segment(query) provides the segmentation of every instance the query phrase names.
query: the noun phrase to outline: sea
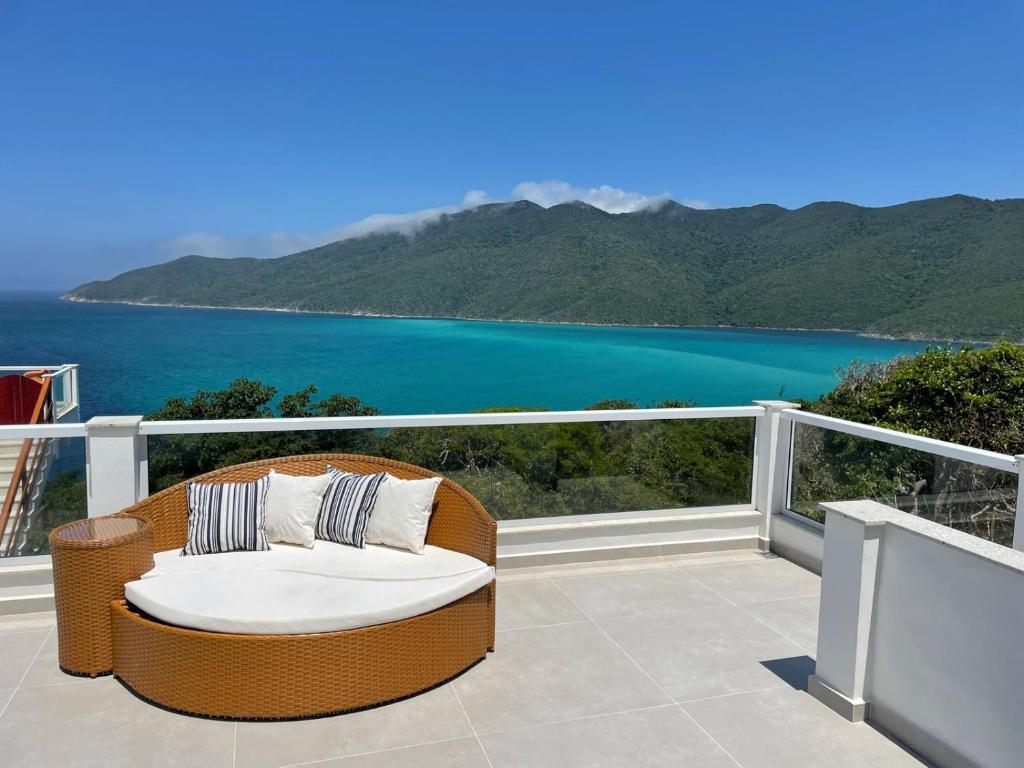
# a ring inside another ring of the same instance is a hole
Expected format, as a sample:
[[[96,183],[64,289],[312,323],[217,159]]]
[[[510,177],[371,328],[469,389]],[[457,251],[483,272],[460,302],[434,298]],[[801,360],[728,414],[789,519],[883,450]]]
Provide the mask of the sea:
[[[868,338],[853,333],[703,328],[630,327],[428,319],[377,318],[257,311],[176,308],[63,302],[55,292],[0,292],[0,365],[80,364],[81,416],[148,414],[173,396],[189,397],[199,389],[221,389],[240,376],[275,386],[280,396],[314,384],[323,396],[335,393],[356,397],[388,414],[456,413],[491,407],[519,406],[575,410],[606,399],[627,400],[643,408],[670,399],[711,406],[749,404],[753,399],[814,398],[834,388],[839,370],[855,362],[881,361],[924,350],[924,342]]]

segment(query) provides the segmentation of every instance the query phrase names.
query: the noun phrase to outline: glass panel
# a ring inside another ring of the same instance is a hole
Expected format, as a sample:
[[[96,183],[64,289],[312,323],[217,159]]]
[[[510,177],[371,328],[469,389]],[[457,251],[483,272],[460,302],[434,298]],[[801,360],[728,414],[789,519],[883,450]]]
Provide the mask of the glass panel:
[[[84,439],[47,439],[28,440],[0,440],[0,503],[6,503],[10,513],[5,521],[0,514],[0,557],[14,557],[49,553],[48,533],[54,528],[66,522],[83,518],[87,516],[84,444]],[[25,470],[14,475],[18,459],[27,445]]]
[[[797,422],[795,427],[790,509],[815,520],[823,521],[824,516],[817,508],[818,502],[869,498],[899,509],[1001,544],[1012,546],[1018,480],[1015,474],[844,434]]]
[[[497,519],[510,519],[749,503],[753,449],[753,419],[726,419],[428,428],[401,428],[388,431],[340,431],[152,437],[149,442],[150,487],[152,492],[215,468],[261,458],[323,452],[354,452],[393,458],[437,471],[468,488]]]
[[[56,411],[59,412],[67,405],[68,399],[68,373],[64,373],[51,378],[51,394],[53,403]]]

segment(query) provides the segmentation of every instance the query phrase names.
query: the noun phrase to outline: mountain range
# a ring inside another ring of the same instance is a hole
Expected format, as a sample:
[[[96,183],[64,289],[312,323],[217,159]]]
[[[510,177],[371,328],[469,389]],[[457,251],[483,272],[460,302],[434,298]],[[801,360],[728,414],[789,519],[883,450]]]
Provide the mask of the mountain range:
[[[222,259],[193,255],[79,286],[64,295],[69,300],[217,307],[272,308],[314,312],[635,325],[721,326],[851,330],[870,334],[939,339],[1024,339],[1024,199],[989,200],[957,195],[873,209],[840,202],[820,202],[792,210],[775,205],[699,210],[673,202],[631,213],[611,214],[579,201],[545,208],[526,201],[489,204],[440,217],[413,235],[381,233],[343,240],[275,259]]]

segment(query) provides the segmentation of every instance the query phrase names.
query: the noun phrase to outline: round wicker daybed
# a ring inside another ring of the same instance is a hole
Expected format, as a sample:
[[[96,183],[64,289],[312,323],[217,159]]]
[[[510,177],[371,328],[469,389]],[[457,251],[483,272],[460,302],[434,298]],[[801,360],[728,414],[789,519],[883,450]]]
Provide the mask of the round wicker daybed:
[[[148,617],[126,600],[115,600],[111,606],[113,674],[141,697],[178,712],[227,719],[296,719],[344,712],[397,700],[434,687],[483,659],[494,646],[495,582],[486,585],[439,608],[409,618],[361,628],[310,634],[235,634],[183,628]],[[437,490],[426,541],[430,545],[473,557],[493,568],[496,558],[496,523],[476,499],[458,484],[444,478]],[[346,454],[323,454],[258,461],[217,470],[198,477],[195,481],[236,482],[255,480],[272,469],[285,474],[312,475],[324,473],[328,464],[342,470],[364,474],[386,471],[401,479],[433,478],[437,474],[415,466],[386,459]],[[151,525],[154,551],[181,550],[187,537],[187,508],[184,482],[152,496],[117,514],[147,519]]]

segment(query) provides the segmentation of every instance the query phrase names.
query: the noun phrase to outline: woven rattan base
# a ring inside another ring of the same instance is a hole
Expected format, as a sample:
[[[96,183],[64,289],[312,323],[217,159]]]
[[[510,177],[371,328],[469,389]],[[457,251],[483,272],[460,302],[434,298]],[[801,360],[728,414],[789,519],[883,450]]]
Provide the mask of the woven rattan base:
[[[434,687],[480,661],[495,645],[495,583],[435,611],[393,623],[342,632],[299,635],[245,635],[207,632],[172,626],[139,614],[123,600],[123,583],[153,567],[152,559],[113,580],[113,592],[108,587],[110,569],[106,552],[93,563],[84,561],[74,579],[58,580],[55,555],[55,590],[59,607],[64,599],[75,612],[82,601],[74,599],[76,587],[105,597],[99,604],[102,628],[111,632],[112,642],[100,648],[108,655],[86,664],[62,665],[92,674],[109,670],[112,644],[113,673],[139,697],[176,712],[223,719],[260,720],[300,719],[361,709],[404,698]],[[449,479],[441,479],[425,542],[472,556],[494,567],[496,560],[496,523],[473,496]],[[405,480],[437,476],[417,466],[381,458],[347,454],[319,454],[258,461],[216,470],[193,480],[212,482],[245,482],[264,476],[273,468],[285,474],[309,476],[324,473],[328,465],[363,474],[385,471]],[[148,497],[113,517],[133,516],[149,521],[145,552],[181,549],[187,539],[187,510],[185,482]]]
[[[278,720],[307,718],[358,710],[407,697],[439,685],[482,659],[493,646],[494,582],[440,609],[416,617],[377,626],[333,633],[294,635],[248,635],[213,633],[171,626],[143,616],[122,600],[111,603],[115,675],[140,697],[177,712],[221,719],[246,720]]]
[[[60,671],[70,676],[91,679],[102,677],[110,676],[114,673],[112,669],[95,673],[81,672],[75,671],[67,668],[62,665],[58,664]]]
[[[124,598],[124,583],[136,579],[154,566],[152,525],[144,519],[124,516],[119,518],[103,517],[75,521],[59,527],[50,534],[60,669],[71,675],[89,677],[108,675],[112,669],[111,632],[109,605],[112,600]]]

